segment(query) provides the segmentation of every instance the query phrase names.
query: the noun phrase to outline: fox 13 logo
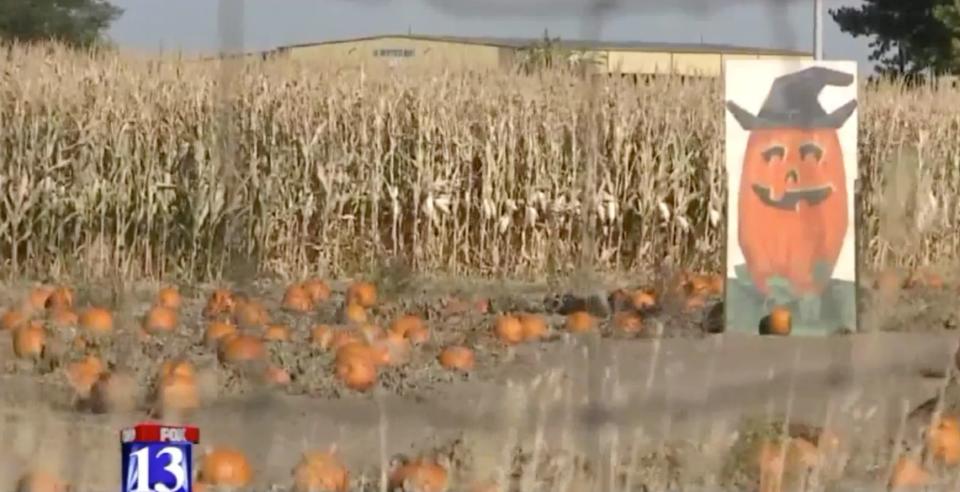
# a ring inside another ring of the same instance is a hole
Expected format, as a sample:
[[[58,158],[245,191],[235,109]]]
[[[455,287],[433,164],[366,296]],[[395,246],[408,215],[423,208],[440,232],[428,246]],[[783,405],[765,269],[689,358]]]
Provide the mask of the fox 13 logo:
[[[191,492],[191,443],[177,443],[151,442],[149,443],[131,443],[124,447],[124,477],[123,492]]]

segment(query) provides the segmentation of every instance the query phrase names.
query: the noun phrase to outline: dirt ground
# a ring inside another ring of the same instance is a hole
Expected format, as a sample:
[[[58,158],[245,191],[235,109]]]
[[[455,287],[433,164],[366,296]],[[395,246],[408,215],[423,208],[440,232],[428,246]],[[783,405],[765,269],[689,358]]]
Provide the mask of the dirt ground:
[[[0,490],[12,490],[15,479],[29,467],[50,468],[84,492],[115,490],[121,476],[118,430],[148,418],[149,392],[161,361],[186,355],[206,379],[202,408],[186,420],[202,430],[197,455],[210,446],[229,445],[245,451],[255,472],[255,490],[285,490],[291,483],[290,470],[305,449],[325,449],[334,442],[351,472],[353,490],[380,490],[381,472],[396,455],[442,454],[451,464],[451,490],[466,490],[476,480],[494,479],[505,485],[499,490],[754,490],[753,477],[737,472],[749,458],[737,455],[738,444],[766,420],[782,419],[836,430],[844,442],[846,471],[823,484],[821,490],[883,487],[890,460],[890,442],[902,427],[903,442],[916,443],[917,429],[930,414],[925,406],[900,425],[905,412],[918,408],[936,394],[953,359],[959,325],[954,289],[919,289],[882,301],[865,296],[862,333],[821,338],[771,337],[703,333],[704,320],[717,300],[690,312],[671,307],[645,318],[643,333],[629,336],[613,334],[606,320],[597,334],[573,336],[563,332],[563,290],[525,284],[438,283],[415,291],[384,292],[384,301],[372,312],[382,327],[402,312],[417,312],[426,318],[432,335],[405,366],[385,369],[375,390],[362,394],[345,389],[332,375],[332,356],[307,343],[309,328],[317,323],[336,323],[344,283],[331,283],[335,296],[312,316],[294,316],[278,308],[284,285],[272,283],[239,289],[266,302],[274,319],[292,327],[294,339],[270,346],[270,359],[291,374],[288,386],[269,386],[217,362],[215,352],[201,343],[205,323],[200,313],[212,286],[180,287],[185,299],[178,333],[142,341],[137,335],[138,317],[148,309],[158,286],[145,285],[119,293],[108,286],[77,286],[76,306],[104,305],[116,312],[118,334],[95,348],[111,367],[137,376],[142,407],[135,412],[103,415],[77,410],[63,370],[64,361],[79,356],[70,346],[53,346],[57,355],[34,364],[14,360],[9,341],[0,341],[2,416],[0,438]],[[495,314],[510,311],[541,312],[555,331],[544,341],[507,350],[490,335]],[[455,374],[440,367],[435,358],[441,348],[454,342],[475,348],[478,366],[470,375]],[[443,310],[443,300],[449,296],[489,298],[489,311],[452,314]],[[17,283],[2,292],[0,307],[15,303],[28,286]],[[70,333],[59,333],[51,343],[67,344]]]

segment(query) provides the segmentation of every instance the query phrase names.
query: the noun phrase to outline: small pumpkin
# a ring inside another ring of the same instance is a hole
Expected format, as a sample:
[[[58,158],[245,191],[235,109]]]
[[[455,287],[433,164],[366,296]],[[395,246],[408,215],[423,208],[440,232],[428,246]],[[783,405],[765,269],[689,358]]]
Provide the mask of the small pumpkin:
[[[357,352],[348,352],[343,355],[339,353],[335,361],[335,375],[349,388],[358,391],[366,391],[372,388],[376,384],[377,376],[377,365],[375,361],[375,356],[372,352],[365,354]],[[343,348],[352,347],[355,345],[349,345]]]
[[[508,345],[515,345],[523,342],[525,338],[523,326],[520,321],[516,316],[508,315],[499,315],[494,322],[494,333],[500,341]]]
[[[950,466],[960,463],[960,422],[956,416],[948,415],[941,417],[934,422],[927,431],[926,436],[926,445],[932,456],[936,460]]]
[[[234,448],[225,446],[216,446],[205,453],[202,457],[198,473],[198,480],[210,485],[224,487],[244,487],[250,484],[253,475],[250,464],[244,453]]]
[[[109,310],[101,307],[90,307],[81,312],[79,319],[80,328],[86,332],[93,335],[104,335],[112,332],[114,327],[113,316]]]
[[[284,293],[282,301],[282,307],[286,310],[296,313],[308,313],[314,309],[313,301],[309,293],[302,284],[293,284],[288,287]]]
[[[182,299],[179,291],[174,287],[170,286],[166,286],[159,289],[156,297],[155,304],[162,307],[173,310],[179,310],[182,303]]]
[[[566,329],[570,332],[580,334],[592,331],[596,326],[596,319],[591,314],[586,311],[576,311],[567,315],[566,320]]]
[[[621,311],[614,314],[612,322],[615,329],[623,333],[630,334],[640,333],[643,328],[643,321],[641,317],[638,313],[627,311]]]
[[[152,334],[162,334],[171,333],[176,330],[178,323],[178,313],[172,308],[156,305],[148,310],[143,319],[142,328],[145,332]]]
[[[473,350],[465,346],[450,346],[443,349],[439,355],[438,360],[441,366],[449,370],[467,372],[473,370],[475,363],[475,356]]]
[[[218,318],[224,316],[232,315],[236,304],[233,294],[227,289],[223,288],[219,288],[212,291],[208,299],[202,312],[203,316],[207,318]]]
[[[894,465],[889,484],[890,488],[894,490],[922,488],[929,485],[931,481],[931,474],[916,460],[906,456],[901,456]]]
[[[318,324],[311,327],[310,338],[311,345],[312,344],[319,347],[325,350],[325,349],[329,348],[333,333],[333,329],[329,325],[323,324]]]
[[[653,308],[656,306],[656,297],[655,292],[651,289],[638,289],[630,294],[630,304],[633,309],[641,311]]]
[[[785,336],[790,334],[792,330],[792,318],[791,311],[786,306],[775,306],[768,315],[763,318],[760,323],[759,331],[761,335],[778,335]]]
[[[270,322],[270,317],[268,312],[264,306],[257,300],[249,298],[241,298],[236,300],[233,315],[234,321],[240,328],[260,328]]]
[[[45,309],[51,295],[55,289],[55,287],[47,285],[39,285],[32,289],[29,292],[22,307],[28,312],[33,313]]]
[[[388,332],[386,335],[371,342],[371,346],[377,354],[378,361],[378,365],[397,366],[403,365],[409,361],[411,353],[411,344],[409,340],[393,332]]]
[[[70,485],[49,471],[38,469],[33,469],[22,475],[17,481],[15,488],[15,492],[69,492],[71,489]]]
[[[530,313],[519,313],[517,317],[522,327],[523,337],[523,341],[534,341],[542,339],[548,333],[548,326],[546,320],[542,315]]]
[[[266,326],[264,330],[263,338],[265,341],[278,342],[283,342],[290,341],[291,337],[289,328],[285,325],[277,323],[271,323]]]
[[[254,361],[263,359],[267,353],[264,345],[260,338],[249,335],[236,333],[228,335],[222,338],[219,345],[218,357],[221,362],[228,363],[234,363]]]
[[[228,321],[213,320],[208,323],[204,333],[204,343],[210,346],[214,345],[225,336],[237,333],[237,329],[235,325]]]
[[[447,490],[448,484],[448,473],[446,468],[436,461],[421,458],[408,462],[395,464],[388,480],[390,489],[414,490],[420,492],[443,492]]]
[[[358,303],[350,302],[343,307],[341,318],[342,322],[346,323],[359,324],[367,323],[368,317],[366,309]]]
[[[373,283],[366,281],[355,281],[348,286],[346,294],[347,303],[359,305],[364,308],[371,308],[376,304],[378,295],[377,288]]]
[[[429,331],[424,321],[420,316],[413,314],[406,314],[396,319],[391,325],[389,329],[390,331],[410,340],[411,343],[418,344],[425,343],[429,338]]]
[[[329,300],[331,294],[331,290],[327,284],[321,279],[309,279],[302,284],[313,304],[317,305],[325,302]]]
[[[65,310],[72,309],[74,305],[74,293],[72,289],[65,286],[59,286],[52,289],[42,306],[48,310]]]
[[[294,487],[295,492],[346,492],[349,487],[349,472],[340,459],[336,452],[336,447],[332,446],[329,451],[310,451],[304,452],[300,460],[293,469]]]
[[[32,321],[18,326],[12,333],[13,351],[18,358],[38,358],[42,356],[46,342],[46,333],[42,324],[36,321]]]
[[[81,399],[85,399],[89,398],[92,387],[106,369],[106,367],[100,358],[94,355],[89,355],[82,359],[69,364],[64,368],[67,381],[74,390],[75,394]]]
[[[5,331],[12,331],[18,326],[29,320],[29,316],[22,310],[15,308],[8,308],[0,318],[0,327]]]
[[[268,384],[280,385],[280,386],[288,384],[292,381],[289,372],[277,365],[269,365],[265,368],[263,377],[265,382]]]

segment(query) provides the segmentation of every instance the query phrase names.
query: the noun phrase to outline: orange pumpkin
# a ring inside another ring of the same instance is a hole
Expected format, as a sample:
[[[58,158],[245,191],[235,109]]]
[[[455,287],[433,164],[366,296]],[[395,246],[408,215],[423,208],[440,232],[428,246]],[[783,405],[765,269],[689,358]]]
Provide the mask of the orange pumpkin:
[[[229,290],[222,288],[218,288],[211,293],[202,312],[205,318],[216,318],[233,314],[235,306],[235,300],[233,294]]]
[[[589,313],[585,311],[575,311],[575,312],[568,314],[566,320],[566,329],[572,333],[584,333],[592,331],[596,325],[596,319]]]
[[[314,308],[312,299],[309,293],[302,284],[293,284],[287,288],[284,294],[282,302],[282,307],[289,311],[297,313],[306,313],[310,311]]]
[[[220,321],[214,320],[208,324],[204,334],[204,342],[209,346],[216,344],[221,339],[226,336],[237,332],[236,326],[229,322],[225,321]]]
[[[101,335],[109,333],[113,331],[113,316],[109,310],[99,307],[90,307],[83,311],[79,317],[79,323],[81,328],[88,333],[96,335]]]
[[[359,347],[360,344],[344,346],[335,359],[335,375],[349,388],[358,391],[367,391],[375,385],[377,378],[376,354],[371,350],[367,351],[355,350],[344,350],[353,347]]]
[[[45,309],[51,295],[55,289],[54,287],[46,285],[41,285],[32,289],[28,294],[23,306],[24,309],[32,313]]]
[[[293,469],[294,487],[295,492],[347,492],[349,485],[349,472],[337,455],[334,448],[329,451],[306,451]]]
[[[312,279],[305,281],[302,285],[303,287],[314,304],[320,304],[329,300],[331,293],[329,286],[323,281],[319,279]]]
[[[21,476],[18,480],[15,488],[16,492],[68,492],[72,489],[68,484],[55,475],[47,471],[38,469],[34,469]]]
[[[890,488],[895,490],[913,488],[920,488],[929,485],[931,478],[930,474],[925,470],[921,464],[914,459],[902,455],[895,464],[890,479]]]
[[[0,318],[0,327],[5,331],[11,331],[21,324],[27,321],[29,317],[26,313],[21,310],[14,308],[8,308]]]
[[[290,332],[287,326],[280,324],[270,324],[265,327],[263,338],[266,341],[284,342],[290,340]]]
[[[612,321],[615,328],[623,333],[632,334],[640,333],[643,328],[643,321],[639,314],[627,311],[622,311],[615,314]]]
[[[379,350],[382,355],[383,364],[391,366],[399,366],[408,362],[411,355],[411,342],[407,339],[394,333],[387,333],[384,337],[373,342],[373,348]]]
[[[548,333],[548,326],[544,317],[538,314],[528,313],[520,313],[517,317],[522,327],[523,337],[524,341],[534,341],[543,338]]]
[[[960,422],[956,416],[943,416],[936,421],[927,431],[926,438],[926,444],[934,459],[948,465],[955,465],[960,463]]]
[[[270,322],[269,314],[264,306],[255,299],[242,298],[236,300],[233,313],[235,323],[242,328],[259,328]]]
[[[368,316],[365,308],[358,303],[350,302],[345,305],[343,309],[341,318],[344,323],[362,324],[368,322]]]
[[[195,378],[196,374],[194,366],[187,359],[172,359],[164,362],[160,367],[159,376],[160,381],[162,381],[173,376],[183,377],[189,379]]]
[[[42,355],[46,341],[46,334],[43,325],[35,321],[20,325],[13,331],[12,341],[15,355],[20,358],[37,358]]]
[[[775,306],[771,311],[769,315],[763,318],[760,325],[760,334],[765,335],[779,335],[783,336],[791,334],[792,329],[792,319],[790,310],[783,306]]]
[[[376,304],[378,295],[376,286],[372,283],[367,281],[355,281],[349,285],[346,294],[347,304],[356,304],[364,308],[371,308]]]
[[[290,383],[291,379],[290,375],[284,368],[274,365],[268,365],[264,372],[264,381],[269,384],[284,385]]]
[[[472,370],[475,364],[475,356],[473,350],[468,347],[462,346],[451,346],[446,348],[438,355],[438,360],[442,367],[450,370],[468,372]]]
[[[357,331],[342,329],[337,330],[333,331],[329,339],[329,342],[325,349],[339,350],[343,346],[354,343],[363,343],[363,338]]]
[[[68,287],[60,286],[51,290],[43,305],[47,310],[63,310],[72,309],[74,302],[74,295],[73,290]]]
[[[760,477],[759,492],[780,492],[786,475],[803,475],[820,465],[820,456],[817,447],[805,439],[799,438],[791,438],[784,442],[778,442],[770,440],[764,440],[761,444],[758,459]]]
[[[153,334],[168,333],[175,331],[178,324],[178,316],[176,311],[171,308],[156,305],[147,312],[143,319],[142,328],[145,332]]]
[[[210,485],[225,487],[244,487],[250,484],[253,476],[250,465],[244,453],[236,449],[224,446],[218,446],[203,455],[198,474],[198,480]]]
[[[174,310],[178,310],[182,303],[181,295],[175,287],[169,286],[160,288],[156,298],[155,305]]]
[[[389,486],[390,490],[398,489],[413,490],[420,492],[443,492],[447,490],[448,484],[448,471],[437,462],[420,458],[410,462],[402,464],[394,468],[389,477]]]
[[[66,366],[65,371],[67,380],[78,397],[85,399],[89,397],[91,389],[106,368],[102,361],[96,356],[90,355],[81,360],[70,363]]]
[[[218,353],[218,357],[221,362],[232,363],[260,360],[266,356],[266,350],[263,343],[259,338],[244,334],[230,334],[222,338],[219,345]]]
[[[407,314],[396,319],[390,326],[390,331],[410,340],[412,343],[417,344],[425,343],[429,338],[429,332],[423,319],[419,316],[414,314]]]
[[[630,294],[630,303],[635,310],[643,310],[655,307],[656,303],[656,299],[655,292],[650,289],[639,289]]]
[[[515,345],[524,341],[524,328],[520,321],[516,316],[508,315],[500,315],[495,319],[494,326],[494,332],[498,339],[508,345]]]

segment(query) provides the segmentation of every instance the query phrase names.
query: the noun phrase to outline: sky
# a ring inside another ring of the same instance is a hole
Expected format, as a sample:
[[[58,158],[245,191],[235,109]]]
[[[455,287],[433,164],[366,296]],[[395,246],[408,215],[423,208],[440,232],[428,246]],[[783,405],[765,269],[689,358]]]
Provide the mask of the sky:
[[[570,39],[727,44],[754,47],[812,50],[813,41],[813,0],[110,0],[125,11],[108,33],[124,49],[180,51],[191,54],[215,54],[227,38],[234,49],[239,45],[243,51],[259,51],[286,45],[382,34],[416,34],[515,37],[540,37],[547,28],[552,36]],[[857,60],[863,73],[871,71],[866,38],[856,39],[841,32],[826,10],[842,6],[861,4],[861,0],[823,0],[824,59]],[[225,31],[219,27],[220,1],[229,2],[231,10],[224,16]],[[603,1],[605,9],[593,6]]]

